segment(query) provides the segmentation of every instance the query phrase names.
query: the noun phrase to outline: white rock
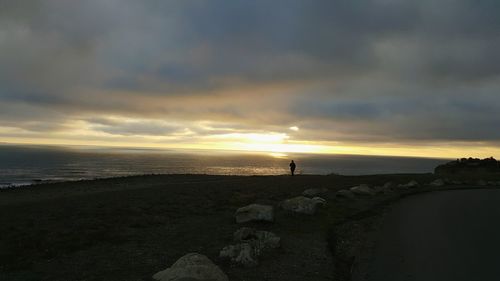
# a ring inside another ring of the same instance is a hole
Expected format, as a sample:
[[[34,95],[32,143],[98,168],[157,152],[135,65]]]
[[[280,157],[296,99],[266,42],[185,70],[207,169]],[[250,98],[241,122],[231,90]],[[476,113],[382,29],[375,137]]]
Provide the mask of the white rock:
[[[392,182],[386,182],[383,186],[384,189],[389,190],[390,190],[395,187],[395,184]]]
[[[419,187],[419,183],[417,181],[413,180],[405,184],[400,184],[399,183],[398,188],[403,189],[411,188],[415,188]]]
[[[353,187],[350,188],[350,191],[355,194],[358,195],[362,195],[371,196],[375,195],[375,191],[367,185],[365,184],[361,184],[361,185]]]
[[[314,197],[325,193],[329,190],[325,188],[309,188],[311,189],[306,189],[302,194],[303,196],[308,197]]]
[[[239,243],[235,245],[230,245],[223,248],[219,253],[219,257],[229,259],[234,264],[242,265],[245,267],[252,267],[258,265],[258,258],[265,250],[274,249],[280,247],[280,237],[276,236],[274,233],[266,231],[259,231],[252,228],[244,227],[237,230],[234,234],[234,240]]]
[[[327,201],[320,197],[308,198],[303,196],[299,196],[294,198],[288,199],[281,203],[281,207],[285,210],[292,212],[312,215],[316,213],[318,206],[325,205]]]
[[[435,187],[440,187],[445,185],[445,182],[441,179],[437,179],[433,181],[428,185]]]
[[[255,239],[257,239],[256,229],[248,227],[242,227],[235,232],[233,236],[234,240],[235,241],[239,242],[241,241],[245,241]]]
[[[375,186],[373,189],[376,194],[386,194],[391,192],[392,191],[391,189],[384,186]]]
[[[408,190],[409,188],[409,187],[405,185],[407,184],[398,184],[395,188],[395,190]]]
[[[259,251],[269,249],[275,249],[280,247],[280,242],[281,238],[274,234],[274,233],[266,231],[258,231],[256,232],[257,238],[255,242]]]
[[[406,184],[409,188],[416,188],[420,186],[420,185],[417,181],[414,180],[410,181],[410,182]]]
[[[236,222],[239,223],[243,223],[253,221],[267,221],[271,222],[274,221],[274,211],[273,206],[256,204],[252,204],[238,209],[235,214]]]
[[[354,193],[349,190],[339,190],[338,192],[337,190],[336,197],[338,197],[351,199],[355,199],[355,197]]]
[[[276,248],[280,247],[280,238],[273,233],[272,232],[255,230],[254,228],[244,227],[237,230],[234,234],[234,241],[239,242],[252,243],[259,248],[259,251],[263,249],[267,249]]]
[[[253,267],[258,265],[258,262],[256,258],[256,254],[253,247],[249,244],[247,243],[244,243],[240,244],[240,250],[239,255],[235,258],[235,262],[241,264],[246,267]]]
[[[258,265],[257,254],[251,244],[247,243],[239,243],[241,244],[227,246],[222,249],[219,255],[220,258],[225,258],[229,259],[234,263],[243,265],[245,267],[253,267]]]
[[[228,281],[228,277],[211,261],[206,256],[196,253],[189,253],[179,259],[170,267],[153,275],[153,279],[163,281],[182,281],[186,280],[199,281]]]

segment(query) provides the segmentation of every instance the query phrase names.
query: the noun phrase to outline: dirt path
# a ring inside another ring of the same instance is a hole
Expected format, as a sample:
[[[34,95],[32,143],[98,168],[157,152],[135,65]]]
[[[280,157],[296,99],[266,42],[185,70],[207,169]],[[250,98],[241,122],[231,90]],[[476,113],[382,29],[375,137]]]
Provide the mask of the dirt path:
[[[374,250],[374,254],[370,262],[360,265],[352,280],[358,281],[364,280],[373,281],[383,280],[388,281],[395,280],[399,281],[466,280],[498,280],[500,273],[498,265],[500,261],[500,227],[498,223],[500,219],[500,190],[457,190],[427,193],[409,197],[396,203],[391,207],[383,220],[381,229],[378,233],[378,243]]]

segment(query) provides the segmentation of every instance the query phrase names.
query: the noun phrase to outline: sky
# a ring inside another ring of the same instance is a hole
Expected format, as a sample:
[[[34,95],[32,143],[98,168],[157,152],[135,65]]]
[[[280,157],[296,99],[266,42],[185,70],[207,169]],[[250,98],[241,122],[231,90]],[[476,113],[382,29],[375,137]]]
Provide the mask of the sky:
[[[0,142],[7,143],[242,150],[278,153],[297,152],[440,157],[500,157],[500,51],[500,2],[493,0],[356,0],[315,0],[307,1],[285,0],[212,0],[208,1],[194,0],[94,0],[76,1],[54,0],[0,0]]]

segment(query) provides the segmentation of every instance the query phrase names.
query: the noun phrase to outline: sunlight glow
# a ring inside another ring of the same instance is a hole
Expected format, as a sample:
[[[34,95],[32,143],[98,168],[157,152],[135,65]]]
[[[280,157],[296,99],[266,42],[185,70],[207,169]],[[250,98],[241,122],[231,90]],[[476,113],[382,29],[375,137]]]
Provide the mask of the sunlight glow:
[[[226,134],[214,136],[218,141],[217,146],[222,149],[239,150],[246,151],[267,152],[283,154],[291,152],[300,153],[318,153],[326,148],[324,147],[306,142],[291,141],[289,135],[282,133],[269,133],[265,134],[261,133],[233,133],[231,134]]]
[[[42,136],[34,132],[12,127],[0,127],[0,131],[5,135],[0,137],[0,143],[23,144],[119,147],[151,148],[166,149],[195,149],[227,151],[265,152],[274,157],[286,157],[290,153],[341,154],[400,156],[452,158],[458,158],[466,156],[483,158],[492,156],[500,159],[500,148],[491,143],[475,142],[435,142],[411,144],[391,143],[375,143],[312,141],[304,141],[292,139],[288,134],[275,132],[238,132],[235,128],[233,133],[201,135],[179,123],[180,130],[165,135],[129,135],[113,134],[98,130],[88,122],[78,121],[66,122],[64,127],[58,130]],[[224,131],[232,131],[225,128]]]
[[[245,143],[234,140],[221,140],[213,137],[204,141],[190,142],[165,142],[161,141],[157,142],[150,139],[135,137],[110,137],[107,139],[86,137],[88,138],[84,141],[76,137],[72,139],[65,135],[52,134],[45,137],[38,137],[35,139],[27,137],[0,137],[0,143],[39,145],[56,145],[118,147],[151,148],[164,149],[199,149],[219,151],[235,151],[266,152],[278,156],[294,153],[335,154],[366,155],[396,156],[427,157],[431,156],[437,158],[458,158],[466,156],[484,158],[492,156],[496,158],[500,158],[500,148],[487,144],[468,145],[459,143],[451,145],[449,144],[433,143],[426,146],[418,145],[413,146],[397,144],[375,145],[347,143],[312,142],[287,141],[286,143],[265,144],[261,143]]]
[[[275,144],[282,143],[290,137],[286,134],[280,133],[270,133],[266,134],[260,133],[231,133],[229,134],[223,134],[212,136],[215,138],[225,140],[229,140],[241,142],[246,143],[269,144]]]
[[[269,155],[275,158],[287,158],[288,156],[288,154],[282,153],[269,153]]]

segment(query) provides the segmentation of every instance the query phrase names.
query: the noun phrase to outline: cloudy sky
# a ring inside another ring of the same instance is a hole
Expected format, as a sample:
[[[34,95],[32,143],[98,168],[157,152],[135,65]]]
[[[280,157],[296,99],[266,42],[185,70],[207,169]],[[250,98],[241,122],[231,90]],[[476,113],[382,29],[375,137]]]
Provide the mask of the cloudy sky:
[[[466,156],[500,156],[500,113],[500,3],[495,0],[347,0],[343,1],[245,0],[170,0],[94,0],[76,1],[54,0],[0,0],[0,142],[16,143],[185,148],[239,149],[278,152],[308,152],[461,157]]]

